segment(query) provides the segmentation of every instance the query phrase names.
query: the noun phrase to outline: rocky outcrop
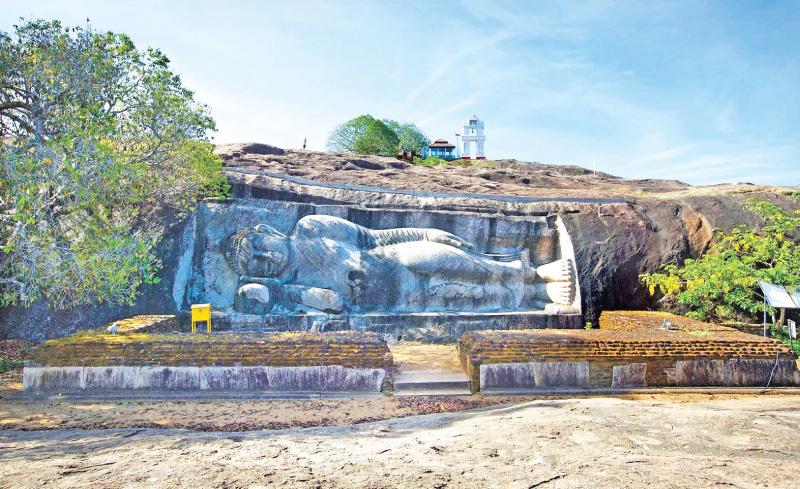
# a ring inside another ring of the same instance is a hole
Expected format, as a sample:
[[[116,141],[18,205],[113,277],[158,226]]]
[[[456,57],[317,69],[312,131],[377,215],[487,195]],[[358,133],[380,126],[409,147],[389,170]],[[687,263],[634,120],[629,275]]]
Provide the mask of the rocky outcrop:
[[[443,167],[420,167],[392,158],[281,149],[256,142],[218,147],[235,198],[260,199],[315,205],[342,205],[352,209],[473,213],[510,219],[559,215],[572,239],[585,320],[596,322],[601,310],[648,308],[656,306],[638,281],[639,273],[657,270],[663,264],[698,256],[708,248],[716,230],[728,230],[737,224],[760,225],[760,220],[744,208],[745,199],[753,197],[771,200],[786,208],[797,207],[790,196],[794,189],[746,184],[732,184],[698,187],[671,180],[629,180],[572,166],[520,162],[513,160],[456,163]],[[129,307],[89,306],[68,311],[54,311],[40,303],[29,309],[9,308],[0,311],[0,336],[41,339],[68,334],[79,328],[93,327],[134,314],[172,314],[176,313],[175,278],[182,280],[192,268],[191,261],[181,261],[194,220],[174,224],[163,242],[160,251],[164,265],[161,283],[145,288],[136,305]]]
[[[227,148],[219,148],[236,197],[295,201],[304,203],[358,206],[369,209],[404,209],[470,212],[513,217],[560,215],[573,241],[586,320],[595,322],[603,309],[651,308],[656,306],[639,282],[639,274],[656,270],[664,263],[677,263],[703,253],[712,241],[716,230],[726,231],[739,224],[758,226],[762,221],[743,206],[748,198],[769,199],[786,208],[798,206],[790,197],[794,189],[746,184],[730,184],[699,187],[672,180],[629,180],[572,166],[548,165],[507,160],[466,165],[458,163],[444,167],[420,167],[388,158],[287,150],[284,155],[267,157],[251,154],[232,154]],[[355,164],[366,159],[373,165]]]
[[[708,249],[717,230],[727,231],[739,223],[758,227],[763,221],[743,206],[748,197],[770,199],[787,208],[797,206],[788,196],[779,192],[712,195],[696,195],[682,199],[629,199],[625,205],[582,205],[579,212],[565,215],[564,220],[574,242],[586,319],[594,323],[602,310],[658,307],[639,281],[639,274],[658,270],[665,263],[680,263],[687,258],[696,258]]]

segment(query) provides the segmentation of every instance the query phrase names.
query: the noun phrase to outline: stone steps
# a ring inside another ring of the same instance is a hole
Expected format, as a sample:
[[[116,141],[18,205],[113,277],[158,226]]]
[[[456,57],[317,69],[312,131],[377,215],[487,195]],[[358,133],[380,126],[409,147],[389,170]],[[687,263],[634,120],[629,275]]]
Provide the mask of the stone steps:
[[[402,371],[394,376],[394,396],[445,395],[471,395],[469,379],[464,373],[448,370],[411,370]]]

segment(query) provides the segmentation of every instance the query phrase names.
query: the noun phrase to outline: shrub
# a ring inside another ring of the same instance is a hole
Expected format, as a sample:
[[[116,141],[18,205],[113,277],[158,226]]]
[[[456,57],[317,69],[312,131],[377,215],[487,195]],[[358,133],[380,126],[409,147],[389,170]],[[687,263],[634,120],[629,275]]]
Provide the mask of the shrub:
[[[423,158],[414,158],[413,164],[420,166],[431,167],[448,165],[449,163],[448,161],[440,158],[434,157],[430,157]]]
[[[642,274],[640,278],[651,294],[674,298],[689,309],[688,316],[703,320],[724,320],[755,319],[763,307],[763,297],[757,283],[758,280],[794,287],[800,286],[800,247],[793,237],[800,227],[800,211],[788,212],[768,201],[750,199],[745,206],[764,219],[765,224],[758,230],[743,225],[735,227],[730,233],[718,233],[716,241],[705,255],[697,259],[686,259],[683,264],[668,264],[663,266],[659,272]]]
[[[22,368],[24,362],[20,359],[8,359],[0,358],[0,373],[4,373],[14,369]]]

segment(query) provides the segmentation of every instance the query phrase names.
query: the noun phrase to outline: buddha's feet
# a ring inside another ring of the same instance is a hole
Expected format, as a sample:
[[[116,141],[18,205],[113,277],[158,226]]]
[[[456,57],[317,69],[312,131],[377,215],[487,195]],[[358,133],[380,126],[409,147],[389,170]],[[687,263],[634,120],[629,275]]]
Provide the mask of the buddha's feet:
[[[539,279],[545,282],[574,282],[575,270],[571,259],[567,258],[558,260],[540,266],[536,268],[536,274]]]
[[[579,308],[573,305],[557,304],[552,303],[544,305],[544,312],[548,314],[560,315],[569,314],[579,314],[580,312]]]
[[[574,281],[562,282],[555,282],[537,283],[532,285],[535,299],[539,302],[567,305],[571,305],[575,297],[575,290]]]

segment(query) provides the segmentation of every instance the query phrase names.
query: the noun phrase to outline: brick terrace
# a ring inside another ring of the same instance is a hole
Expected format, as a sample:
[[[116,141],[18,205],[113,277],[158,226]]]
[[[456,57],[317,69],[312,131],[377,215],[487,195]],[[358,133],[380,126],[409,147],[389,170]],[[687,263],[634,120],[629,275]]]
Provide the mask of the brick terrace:
[[[635,363],[647,363],[646,381],[649,386],[670,385],[676,361],[708,359],[775,359],[777,354],[783,359],[797,359],[790,349],[776,340],[743,333],[734,329],[666,313],[637,311],[612,311],[601,314],[599,330],[523,330],[466,332],[458,342],[459,358],[474,386],[478,386],[480,365],[486,363],[561,362],[590,362],[590,384],[596,387],[611,386],[613,366]],[[664,320],[669,320],[675,330],[666,331],[662,328]]]
[[[33,364],[47,366],[148,366],[316,366],[337,365],[345,367],[388,368],[392,365],[392,357],[386,344],[377,334],[360,332],[336,332],[320,334],[304,333],[250,334],[153,334],[145,333],[111,334],[95,330],[47,341],[33,350],[30,360]]]

